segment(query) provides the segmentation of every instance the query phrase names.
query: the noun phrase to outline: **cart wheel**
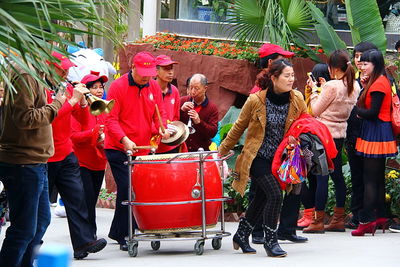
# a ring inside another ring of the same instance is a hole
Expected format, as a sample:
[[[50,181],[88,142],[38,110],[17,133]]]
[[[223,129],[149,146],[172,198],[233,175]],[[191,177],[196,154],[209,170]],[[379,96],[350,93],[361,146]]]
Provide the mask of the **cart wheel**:
[[[195,245],[194,250],[195,248],[196,255],[202,255],[204,251],[204,240],[198,240]]]
[[[213,238],[212,241],[212,246],[214,250],[219,250],[221,248],[222,244],[222,239],[220,238]]]
[[[128,244],[128,253],[130,257],[136,257],[138,253],[138,244]]]
[[[159,250],[160,246],[160,241],[151,241],[151,246],[154,251],[155,251]]]

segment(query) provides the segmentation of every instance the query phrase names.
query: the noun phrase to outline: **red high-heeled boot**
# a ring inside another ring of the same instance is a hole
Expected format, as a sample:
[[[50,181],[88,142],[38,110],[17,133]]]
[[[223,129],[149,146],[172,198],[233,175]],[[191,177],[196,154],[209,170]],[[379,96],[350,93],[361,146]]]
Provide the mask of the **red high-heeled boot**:
[[[379,217],[381,218],[378,218],[375,220],[376,228],[382,227],[383,233],[385,233],[385,230],[388,226],[388,219],[383,217]]]
[[[351,234],[353,236],[363,236],[367,233],[372,233],[372,235],[373,237],[376,229],[376,224],[374,220],[373,222],[365,223],[360,223],[357,229],[352,231]]]

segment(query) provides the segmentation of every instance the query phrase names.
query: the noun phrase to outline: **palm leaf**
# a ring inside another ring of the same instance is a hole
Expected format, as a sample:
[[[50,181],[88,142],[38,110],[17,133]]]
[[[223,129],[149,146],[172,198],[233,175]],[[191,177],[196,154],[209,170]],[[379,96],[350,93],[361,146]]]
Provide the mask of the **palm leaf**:
[[[346,44],[340,38],[334,30],[331,25],[329,25],[320,9],[319,9],[311,2],[307,1],[306,3],[310,9],[311,13],[313,17],[316,22],[315,29],[320,40],[321,45],[324,49],[325,53],[328,55],[335,50],[340,49],[346,49]]]
[[[313,20],[309,9],[306,4],[305,0],[280,0],[280,5],[286,20],[286,22],[293,33],[295,33],[298,31],[303,31],[302,28],[311,28],[313,24]]]
[[[378,6],[377,1],[373,0],[346,0],[346,11],[348,19],[348,23],[351,29],[353,46],[362,41],[366,41],[371,42],[377,46],[384,54],[387,46],[387,41],[382,21],[380,15]]]
[[[230,37],[234,36],[240,40],[247,40],[251,42],[257,41],[261,41],[265,40],[265,30],[264,25],[265,7],[259,1],[255,1],[237,0],[231,10],[230,8],[231,18],[226,21],[232,24],[228,28],[229,33]]]
[[[122,6],[119,0],[102,1],[88,0],[9,0],[5,1],[0,1],[0,52],[3,52],[0,56],[0,77],[11,91],[15,91],[11,81],[11,70],[17,71],[16,75],[21,75],[14,67],[14,63],[41,83],[45,83],[39,73],[44,73],[48,75],[55,75],[54,70],[45,62],[54,60],[50,55],[52,51],[56,50],[62,53],[66,54],[63,45],[73,44],[70,40],[65,37],[65,34],[72,35],[96,34],[105,36],[112,40],[115,44],[119,44],[117,37],[113,32],[113,21],[115,21],[117,16],[108,16],[107,19],[100,18],[97,13],[97,8],[101,7],[108,8],[116,14],[122,13]],[[88,25],[93,25],[94,32],[86,30]],[[54,46],[53,43],[60,44],[59,48]]]

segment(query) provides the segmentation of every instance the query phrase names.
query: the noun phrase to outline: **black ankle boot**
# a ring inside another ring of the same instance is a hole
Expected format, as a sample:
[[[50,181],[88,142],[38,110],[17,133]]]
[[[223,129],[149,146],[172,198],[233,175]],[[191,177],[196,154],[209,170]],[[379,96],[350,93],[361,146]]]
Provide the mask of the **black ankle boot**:
[[[233,237],[233,246],[235,250],[239,250],[239,246],[242,249],[243,253],[249,253],[253,254],[257,251],[251,247],[250,246],[249,241],[249,237],[254,227],[251,226],[247,220],[243,217],[240,220],[238,229],[234,236]]]
[[[273,257],[284,257],[288,254],[286,252],[282,250],[278,242],[277,237],[277,229],[274,230],[265,225],[263,225],[264,230],[265,234],[265,240],[264,247],[268,256]]]

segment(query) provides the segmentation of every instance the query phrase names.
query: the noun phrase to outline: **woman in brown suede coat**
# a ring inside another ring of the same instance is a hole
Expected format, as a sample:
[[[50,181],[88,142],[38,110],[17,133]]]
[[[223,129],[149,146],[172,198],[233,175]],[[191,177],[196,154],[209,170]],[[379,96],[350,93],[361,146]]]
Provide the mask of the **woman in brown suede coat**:
[[[246,216],[241,219],[238,229],[233,238],[233,244],[235,249],[241,248],[244,253],[253,253],[257,252],[249,245],[249,236],[256,222],[262,217],[264,230],[266,238],[264,247],[269,257],[286,257],[286,252],[281,249],[277,241],[277,223],[282,201],[281,189],[277,180],[271,173],[271,165],[274,154],[284,135],[294,121],[307,109],[302,94],[298,91],[292,89],[294,78],[293,66],[287,61],[283,59],[274,62],[270,67],[259,76],[257,83],[262,90],[256,94],[251,94],[243,107],[238,119],[233,126],[219,148],[220,154],[225,155],[232,149],[246,129],[248,129],[247,135],[243,149],[236,162],[235,171],[237,176],[232,185],[234,189],[243,195],[250,175],[257,186],[257,191],[246,212]]]

